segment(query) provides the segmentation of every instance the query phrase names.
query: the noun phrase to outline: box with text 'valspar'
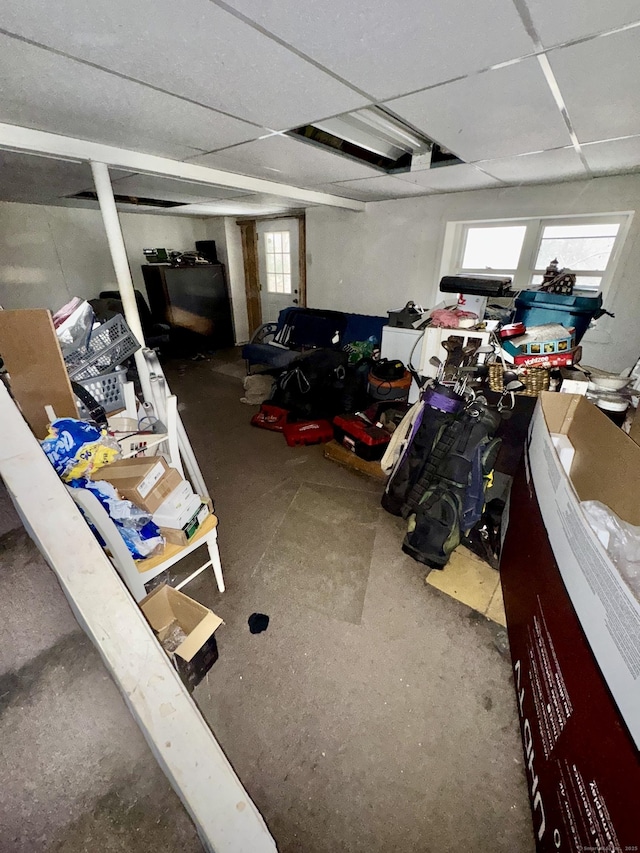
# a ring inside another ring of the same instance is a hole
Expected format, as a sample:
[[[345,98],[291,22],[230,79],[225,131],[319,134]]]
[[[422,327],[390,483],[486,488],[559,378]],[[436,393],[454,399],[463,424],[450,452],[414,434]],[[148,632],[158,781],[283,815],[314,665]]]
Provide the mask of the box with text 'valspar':
[[[640,479],[640,448],[583,396],[543,392],[538,400],[527,443],[524,468],[515,479],[511,493],[506,534],[501,556],[500,571],[537,847],[538,851],[633,850],[640,842],[637,800],[640,780],[640,603],[588,524],[580,501],[597,500],[611,508],[619,517],[635,525],[640,524],[640,503],[637,498]]]
[[[218,658],[218,652],[215,631],[224,622],[210,610],[181,592],[164,584],[154,590],[139,603],[146,618],[185,684],[188,688],[193,689],[203,678]]]

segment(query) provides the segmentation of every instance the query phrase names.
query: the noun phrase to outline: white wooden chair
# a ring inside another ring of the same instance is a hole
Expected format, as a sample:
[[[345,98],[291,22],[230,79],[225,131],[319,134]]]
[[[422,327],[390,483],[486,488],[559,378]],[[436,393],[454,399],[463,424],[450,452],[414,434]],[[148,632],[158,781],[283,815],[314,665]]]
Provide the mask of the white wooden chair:
[[[67,487],[70,495],[101,535],[109,550],[113,564],[136,601],[141,601],[147,594],[145,584],[202,546],[207,546],[209,559],[195,571],[177,585],[175,589],[181,589],[209,567],[213,569],[219,591],[224,592],[225,588],[217,541],[217,518],[213,514],[207,517],[191,541],[185,546],[167,543],[162,554],[139,561],[134,561],[114,523],[96,496],[86,489]]]

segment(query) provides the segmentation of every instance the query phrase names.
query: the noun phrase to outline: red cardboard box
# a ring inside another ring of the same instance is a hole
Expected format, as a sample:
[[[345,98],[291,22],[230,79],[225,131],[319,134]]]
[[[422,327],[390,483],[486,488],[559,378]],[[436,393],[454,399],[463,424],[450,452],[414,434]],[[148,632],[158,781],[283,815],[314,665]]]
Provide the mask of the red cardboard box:
[[[581,395],[542,393],[531,425],[525,461],[512,489],[500,569],[537,851],[629,851],[640,846],[638,795],[640,788],[640,605],[591,530],[580,507],[580,500],[601,500],[625,520],[640,525],[637,484],[640,480],[640,448]],[[562,467],[550,435],[564,435],[575,449],[569,475]]]

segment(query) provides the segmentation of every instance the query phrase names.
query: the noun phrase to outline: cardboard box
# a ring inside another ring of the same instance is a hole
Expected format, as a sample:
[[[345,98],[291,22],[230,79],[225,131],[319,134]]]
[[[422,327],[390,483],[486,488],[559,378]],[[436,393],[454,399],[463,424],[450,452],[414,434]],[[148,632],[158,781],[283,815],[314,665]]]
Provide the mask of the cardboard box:
[[[162,456],[156,457],[143,457],[119,460],[100,469],[96,474],[95,479],[109,482],[116,487],[121,496],[151,513],[155,512],[167,498],[182,482],[182,477],[177,470],[169,467]]]
[[[195,495],[190,483],[185,479],[176,487],[153,515],[154,522],[161,527],[181,528],[197,510],[201,503],[199,496]]]
[[[575,346],[575,335],[573,329],[568,329],[558,324],[547,324],[545,325],[527,327],[527,332],[523,335],[502,341],[502,348],[514,357],[523,355],[534,356],[569,353]]]
[[[218,653],[215,632],[224,621],[210,610],[181,592],[164,584],[154,590],[139,603],[141,609],[186,686],[192,689],[199,683],[218,658]],[[176,624],[184,633],[185,637],[174,650],[170,651],[165,647],[167,639],[176,632]]]
[[[640,502],[637,497],[640,480],[640,447],[583,396],[542,392],[532,421],[529,445],[530,470],[550,542],[570,598],[604,677],[636,744],[640,748],[640,604],[608,556],[580,509],[580,500],[599,500],[632,525],[640,525]],[[565,435],[575,450],[569,478],[565,473],[550,434]]]
[[[181,528],[160,527],[160,532],[168,543],[184,546],[188,544],[198,531],[200,527],[205,520],[211,513],[210,507],[205,503],[199,503],[195,512]]]
[[[640,787],[640,604],[605,552],[580,508],[580,500],[601,500],[622,518],[636,525],[640,523],[640,503],[636,497],[640,473],[640,448],[583,396],[543,392],[539,399],[530,430],[523,468],[514,482],[507,514],[508,524],[501,557],[500,570],[536,843],[538,851],[625,850],[638,845],[637,793]],[[565,472],[552,435],[561,435],[560,445],[574,450],[569,472]]]

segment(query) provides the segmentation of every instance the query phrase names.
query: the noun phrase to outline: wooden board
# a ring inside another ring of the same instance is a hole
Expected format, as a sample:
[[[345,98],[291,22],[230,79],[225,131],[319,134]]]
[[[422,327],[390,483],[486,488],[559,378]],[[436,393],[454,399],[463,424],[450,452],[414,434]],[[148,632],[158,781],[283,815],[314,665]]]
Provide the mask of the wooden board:
[[[45,405],[52,405],[57,417],[78,417],[75,399],[54,328],[50,312],[45,309],[0,310],[0,353],[9,374],[11,392],[29,426],[39,440],[46,437],[49,420],[45,411]]]
[[[262,313],[258,264],[257,233],[255,220],[237,221],[241,231],[245,283],[249,328],[250,336],[262,323]]]
[[[333,440],[324,445],[324,456],[329,459],[361,473],[383,482],[387,480],[387,475],[382,471],[379,461],[368,461],[359,457],[354,453],[344,447],[336,441]]]

